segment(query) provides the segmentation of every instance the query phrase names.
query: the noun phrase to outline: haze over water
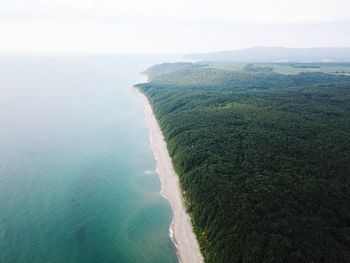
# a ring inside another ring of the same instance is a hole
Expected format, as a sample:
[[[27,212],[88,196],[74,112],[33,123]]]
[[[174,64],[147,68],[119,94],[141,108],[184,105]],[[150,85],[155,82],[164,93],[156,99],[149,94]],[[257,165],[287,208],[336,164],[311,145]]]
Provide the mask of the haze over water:
[[[0,57],[0,259],[1,263],[26,262],[148,262],[157,263],[178,262],[168,231],[173,216],[169,205],[160,194],[160,182],[155,170],[155,160],[149,145],[149,135],[145,120],[142,102],[138,94],[131,89],[132,85],[143,80],[139,72],[154,63],[157,59],[104,55],[104,56],[38,57],[34,56]]]

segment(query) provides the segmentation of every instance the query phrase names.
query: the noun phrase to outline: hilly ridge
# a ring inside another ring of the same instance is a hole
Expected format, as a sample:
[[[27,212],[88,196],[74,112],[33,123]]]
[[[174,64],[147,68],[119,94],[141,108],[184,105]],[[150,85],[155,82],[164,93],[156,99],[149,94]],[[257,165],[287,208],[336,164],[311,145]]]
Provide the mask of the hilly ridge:
[[[346,47],[342,48],[296,48],[274,47],[252,47],[254,48],[249,48],[232,51],[226,51],[196,54],[189,54],[184,57],[188,59],[216,61],[224,61],[247,62],[350,62],[350,48]]]

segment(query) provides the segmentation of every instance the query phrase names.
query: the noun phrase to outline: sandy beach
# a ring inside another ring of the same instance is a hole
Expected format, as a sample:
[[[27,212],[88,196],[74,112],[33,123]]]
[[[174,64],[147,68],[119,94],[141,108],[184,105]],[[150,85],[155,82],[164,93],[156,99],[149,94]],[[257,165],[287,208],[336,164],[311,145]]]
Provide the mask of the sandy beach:
[[[154,152],[157,162],[157,171],[159,174],[161,182],[161,191],[172,207],[174,217],[170,232],[173,233],[172,238],[177,249],[177,253],[180,263],[203,263],[204,261],[195,235],[193,231],[190,218],[186,211],[182,195],[178,177],[173,167],[162,132],[154,115],[150,104],[146,96],[138,90],[144,103],[146,118],[150,133],[151,146]]]

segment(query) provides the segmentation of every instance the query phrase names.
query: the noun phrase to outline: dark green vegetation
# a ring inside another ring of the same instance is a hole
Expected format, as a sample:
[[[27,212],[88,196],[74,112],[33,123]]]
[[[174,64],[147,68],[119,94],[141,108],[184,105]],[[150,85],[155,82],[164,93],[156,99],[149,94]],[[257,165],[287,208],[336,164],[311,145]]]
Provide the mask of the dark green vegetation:
[[[350,262],[350,77],[320,73],[307,73],[291,76],[272,73],[268,70],[253,72],[236,72],[195,66],[182,69],[170,70],[171,66],[167,65],[167,73],[155,74],[150,83],[137,85],[149,98],[164,134],[172,160],[181,182],[187,204],[202,251],[207,262]]]

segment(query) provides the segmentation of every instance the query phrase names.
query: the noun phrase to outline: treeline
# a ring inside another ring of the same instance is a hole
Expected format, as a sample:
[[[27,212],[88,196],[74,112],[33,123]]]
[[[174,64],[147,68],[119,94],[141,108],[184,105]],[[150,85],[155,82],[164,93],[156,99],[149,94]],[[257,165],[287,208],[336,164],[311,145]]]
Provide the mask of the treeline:
[[[193,221],[196,234],[206,261],[218,263],[243,262],[350,262],[350,83],[334,84],[346,81],[346,77],[319,73],[304,73],[294,77],[272,73],[239,73],[203,68],[182,69],[155,76],[150,83],[138,85],[140,89],[148,96],[164,134],[174,166],[179,176],[187,207]],[[329,82],[333,84],[319,85]]]
[[[175,70],[171,71],[171,64],[166,64],[164,70],[160,64],[145,71],[151,73],[150,77],[153,85],[168,86],[192,87],[208,88],[212,89],[215,88],[221,91],[233,90],[262,89],[289,87],[322,84],[345,83],[350,82],[350,76],[344,75],[327,74],[322,72],[304,72],[297,75],[286,75],[268,71],[261,70],[261,67],[256,70],[246,70],[243,72],[222,69],[203,67],[203,65],[187,63],[184,69],[182,68],[178,69],[179,65],[176,62]],[[159,69],[159,74],[155,73]]]
[[[163,75],[172,72],[180,70],[185,70],[199,68],[204,67],[207,65],[205,64],[197,64],[186,62],[179,62],[175,63],[167,63],[157,64],[142,72],[142,74],[145,74],[149,76],[149,78],[153,78],[156,76]]]

